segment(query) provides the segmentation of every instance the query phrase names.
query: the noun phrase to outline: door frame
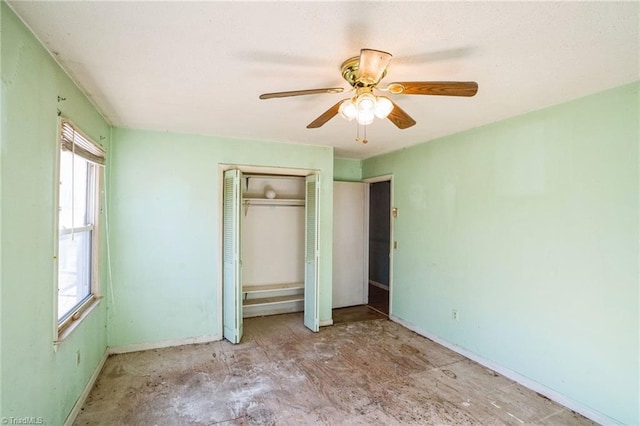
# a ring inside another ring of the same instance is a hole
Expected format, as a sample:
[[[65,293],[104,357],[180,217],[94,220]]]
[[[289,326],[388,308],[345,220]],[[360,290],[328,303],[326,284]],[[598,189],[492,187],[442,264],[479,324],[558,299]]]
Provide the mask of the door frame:
[[[219,264],[217,280],[217,307],[218,311],[216,316],[218,321],[217,334],[224,341],[223,291],[223,238],[224,226],[223,215],[224,207],[223,203],[224,181],[224,173],[226,170],[237,169],[244,174],[269,174],[285,176],[296,176],[305,177],[309,175],[316,174],[322,179],[322,174],[320,170],[299,168],[294,168],[271,166],[266,165],[218,163],[217,171],[218,185],[217,203],[218,205],[218,239],[217,246],[218,250],[217,261]],[[318,283],[316,281],[316,293],[319,293]]]
[[[366,232],[365,245],[365,254],[364,258],[366,275],[366,282],[365,295],[367,303],[369,299],[368,289],[369,287],[369,242],[370,238],[369,234],[370,202],[370,188],[372,183],[390,181],[390,203],[389,207],[390,211],[390,219],[389,236],[390,240],[389,253],[389,311],[388,316],[391,317],[392,313],[392,306],[394,287],[393,283],[394,253],[394,218],[392,211],[394,204],[394,195],[393,174],[388,174],[369,178],[362,180],[366,184],[365,199],[365,228]]]

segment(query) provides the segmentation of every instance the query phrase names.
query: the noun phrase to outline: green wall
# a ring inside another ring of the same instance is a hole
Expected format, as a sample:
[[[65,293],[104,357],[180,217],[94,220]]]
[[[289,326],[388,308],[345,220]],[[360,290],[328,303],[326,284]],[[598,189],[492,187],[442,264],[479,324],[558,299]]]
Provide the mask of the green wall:
[[[101,135],[108,149],[110,128],[89,102],[5,3],[1,1],[1,87],[2,91],[0,184],[1,222],[0,260],[2,267],[0,274],[1,362],[1,384],[0,417],[43,417],[45,424],[58,425],[63,423],[105,353],[107,341],[106,324],[106,303],[101,303],[54,352],[53,340],[57,314],[53,311],[56,288],[54,277],[54,242],[57,231],[54,168],[56,163],[58,110],[98,141]],[[81,363],[76,367],[76,351],[81,352]],[[64,96],[68,100],[58,103],[58,95]]]
[[[221,194],[220,171],[219,164],[232,164],[319,170],[321,174],[320,252],[320,321],[331,319],[332,207],[333,148],[256,142],[190,135],[135,130],[115,129],[111,160],[113,175],[109,191],[111,199],[110,223],[114,297],[110,304],[109,319],[109,346],[122,346],[170,340],[219,337],[221,326],[219,319],[221,303],[219,299]]]
[[[394,255],[393,314],[413,326],[522,375],[564,395],[582,405],[625,424],[639,424],[639,225],[639,83],[635,83],[543,110],[364,161],[363,178],[393,173],[394,205],[400,209],[394,227],[399,246]],[[459,310],[459,321],[452,320],[452,309]]]
[[[356,159],[334,158],[334,181],[360,181],[362,177],[362,160]]]

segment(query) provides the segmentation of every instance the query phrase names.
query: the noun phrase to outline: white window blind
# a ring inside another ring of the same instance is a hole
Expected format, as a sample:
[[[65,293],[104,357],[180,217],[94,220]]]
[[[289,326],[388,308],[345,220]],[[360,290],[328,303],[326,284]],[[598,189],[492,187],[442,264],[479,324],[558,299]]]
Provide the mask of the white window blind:
[[[92,141],[78,130],[69,122],[65,120],[62,120],[61,133],[61,149],[69,151],[82,157],[87,160],[97,164],[104,165],[105,163],[105,150],[99,145]]]

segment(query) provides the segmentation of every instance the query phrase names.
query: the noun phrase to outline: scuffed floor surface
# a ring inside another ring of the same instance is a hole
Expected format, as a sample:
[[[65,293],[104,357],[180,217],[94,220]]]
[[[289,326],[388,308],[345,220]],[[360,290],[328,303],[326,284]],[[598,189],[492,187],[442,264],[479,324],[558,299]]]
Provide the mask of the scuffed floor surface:
[[[589,420],[395,323],[384,319],[340,324],[312,333],[303,327],[301,313],[245,319],[245,335],[241,344],[233,346],[225,341],[110,356],[75,425],[292,425],[318,424],[339,425],[523,425],[592,425]]]

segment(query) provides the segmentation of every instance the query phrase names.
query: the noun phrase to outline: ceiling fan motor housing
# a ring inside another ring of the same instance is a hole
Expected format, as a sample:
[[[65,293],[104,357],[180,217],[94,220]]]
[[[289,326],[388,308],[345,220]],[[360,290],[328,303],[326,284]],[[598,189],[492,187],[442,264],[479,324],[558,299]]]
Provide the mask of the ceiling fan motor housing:
[[[386,75],[387,67],[391,59],[392,55],[386,52],[372,49],[362,49],[360,56],[356,56],[348,59],[341,64],[342,74],[343,78],[354,88],[375,86]]]

